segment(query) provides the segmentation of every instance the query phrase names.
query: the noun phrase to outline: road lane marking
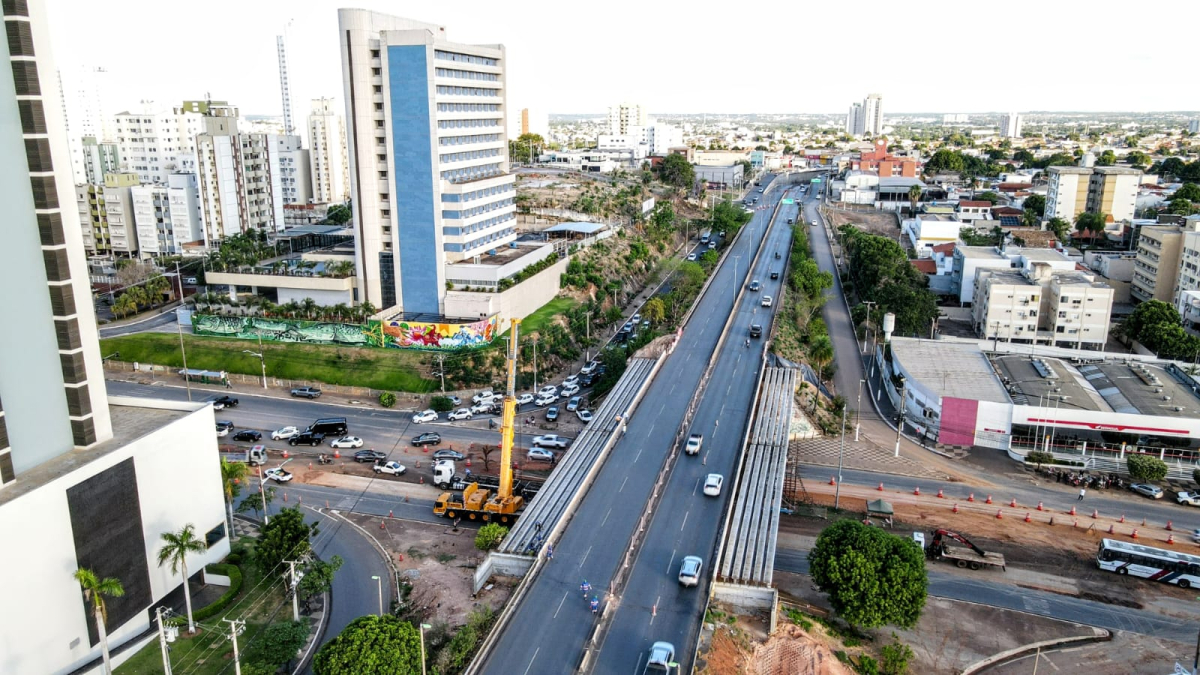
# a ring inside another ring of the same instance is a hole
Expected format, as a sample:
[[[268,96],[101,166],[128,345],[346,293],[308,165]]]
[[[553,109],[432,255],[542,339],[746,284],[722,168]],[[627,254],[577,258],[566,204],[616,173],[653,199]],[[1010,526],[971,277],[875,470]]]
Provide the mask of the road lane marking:
[[[686,527],[686,523],[688,518],[689,512],[685,512],[685,516],[681,525],[681,531]]]
[[[635,455],[635,460],[634,458],[633,463],[636,463],[642,451],[642,448],[639,448],[637,455]]]
[[[609,509],[601,523],[601,527],[603,527],[611,513],[611,509]]]
[[[622,492],[625,485],[628,479],[628,476],[625,476],[619,489],[618,488],[618,492]]]
[[[564,593],[562,600],[560,600],[560,603],[554,614],[552,618],[557,618],[558,615],[566,599],[569,594],[569,591],[568,593]]]
[[[590,545],[589,547],[582,558],[579,564],[579,566],[581,569],[583,565],[590,553],[592,547]]]
[[[528,665],[525,671],[525,675],[528,675],[536,657],[540,651],[540,646],[535,652]]]

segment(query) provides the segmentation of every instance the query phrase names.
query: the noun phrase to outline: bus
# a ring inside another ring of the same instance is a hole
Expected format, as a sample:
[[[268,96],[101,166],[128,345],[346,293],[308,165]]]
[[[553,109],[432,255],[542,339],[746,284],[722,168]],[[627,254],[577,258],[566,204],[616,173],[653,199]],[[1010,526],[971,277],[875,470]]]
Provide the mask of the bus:
[[[1173,583],[1182,588],[1200,586],[1200,556],[1193,555],[1105,538],[1100,542],[1097,558],[1097,564],[1100,569],[1115,572],[1122,575],[1130,575],[1168,583]]]

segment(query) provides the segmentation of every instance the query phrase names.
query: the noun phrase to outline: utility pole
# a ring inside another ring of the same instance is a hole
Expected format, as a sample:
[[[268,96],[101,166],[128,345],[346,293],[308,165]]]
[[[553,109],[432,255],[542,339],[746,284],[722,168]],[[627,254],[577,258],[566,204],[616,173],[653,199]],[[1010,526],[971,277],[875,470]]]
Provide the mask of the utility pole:
[[[855,442],[859,442],[859,438],[861,423],[861,402],[863,387],[867,380],[860,379],[856,407]]]
[[[293,622],[299,622],[298,597],[298,587],[299,579],[296,574],[295,566],[297,561],[288,560],[289,568],[289,583],[292,593],[293,617]]]
[[[436,358],[437,358],[439,365],[439,373],[441,381],[441,392],[444,396],[445,392],[444,363],[444,354],[438,354]]]
[[[901,377],[901,386],[897,432],[894,457],[899,457],[901,438],[905,415],[906,378]]]
[[[156,618],[159,636],[160,646],[162,654],[164,673],[166,675],[172,674],[168,648],[165,631],[163,626],[162,615],[162,606],[156,608]]]
[[[260,496],[262,500],[263,511],[264,525],[269,524],[269,518],[267,506],[267,502],[265,498],[265,478],[263,477],[261,468],[259,468],[260,490]]]
[[[244,621],[225,619],[223,620],[230,624],[230,637],[233,647],[233,657],[235,669],[235,675],[241,675],[237,637],[242,631],[245,625]]]
[[[585,335],[585,363],[590,361],[590,320],[592,313],[590,312],[586,312]]]
[[[537,359],[536,361],[537,351],[536,353],[538,341],[536,334],[532,337],[533,349],[533,369],[534,373],[533,388],[534,391],[537,391]]]
[[[877,329],[876,329],[871,326],[872,322],[871,315],[871,308],[879,303],[875,301],[865,301],[861,304],[867,305],[867,323],[869,328],[872,328],[873,334],[877,333]],[[866,344],[865,337],[864,338],[864,349]]]
[[[182,361],[184,372],[185,386],[187,391],[188,401],[192,402],[192,394],[190,386],[190,373],[189,375],[186,359],[186,354],[182,332],[182,327],[177,315],[177,330],[180,343]],[[180,284],[180,300],[182,305],[182,284],[180,274],[179,262],[176,260],[176,268],[177,280]]]
[[[842,474],[845,440],[846,420],[847,414],[843,405],[842,413],[841,436],[839,451],[838,478],[835,488],[835,511],[839,509],[840,503],[840,489],[842,482]]]

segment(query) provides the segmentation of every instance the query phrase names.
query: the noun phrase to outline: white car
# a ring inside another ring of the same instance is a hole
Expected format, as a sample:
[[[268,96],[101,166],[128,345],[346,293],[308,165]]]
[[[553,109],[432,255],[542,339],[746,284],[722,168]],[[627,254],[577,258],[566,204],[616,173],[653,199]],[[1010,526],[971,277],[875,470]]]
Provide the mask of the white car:
[[[595,371],[599,365],[599,361],[593,360],[585,364],[580,371],[582,375],[588,375]]]
[[[574,395],[580,391],[580,387],[576,384],[571,384],[563,387],[560,394],[561,398],[568,398]]]
[[[566,378],[563,382],[564,386],[577,385],[580,378],[580,374],[573,374]]]
[[[571,398],[568,402],[566,406],[567,411],[574,412],[578,410],[581,404],[581,398],[577,396]]]
[[[1195,506],[1200,506],[1200,493],[1182,491],[1177,493],[1177,503]]]
[[[330,447],[337,448],[356,449],[360,448],[365,444],[361,438],[353,436],[345,436],[334,440],[330,443]]]
[[[815,220],[810,220],[810,225],[813,226],[817,226],[818,222],[814,219]]]
[[[696,261],[697,259],[697,254],[693,252],[694,253],[689,253],[686,258],[687,261]]]
[[[691,434],[688,439],[685,446],[685,453],[689,455],[694,455],[698,454],[702,446],[703,440],[703,434]]]
[[[449,395],[445,397],[456,407],[461,405],[461,399],[457,396]]]
[[[702,567],[702,559],[697,556],[687,556],[682,560],[678,578],[680,586],[689,587],[697,586],[700,578]]]
[[[275,430],[271,432],[271,436],[272,440],[282,440],[289,439],[300,434],[300,430],[294,426],[288,426]]]
[[[555,447],[560,449],[564,449],[570,444],[570,439],[565,437],[551,434],[552,435],[544,435],[535,437],[532,441],[532,446]]]
[[[404,474],[406,470],[406,467],[395,461],[390,461],[384,464],[376,464],[373,468],[376,473],[385,473],[398,476]]]
[[[772,296],[766,295],[762,297],[761,306],[768,308],[772,306],[773,300]]]
[[[491,390],[487,390],[475,394],[472,398],[473,403],[479,403],[485,401],[490,401],[494,394]]]
[[[707,475],[704,483],[703,490],[704,494],[708,496],[719,496],[723,485],[723,475],[715,473],[711,473]]]
[[[465,408],[460,408],[449,413],[446,417],[450,420],[470,420],[472,417],[472,410]]]
[[[481,415],[489,413],[492,407],[491,402],[485,402],[481,403],[478,403],[472,406],[469,411],[472,415],[477,414]]]
[[[438,420],[438,413],[430,408],[413,415],[412,420],[412,424],[419,424]]]
[[[552,461],[554,457],[553,452],[547,449],[539,447],[534,447],[529,449],[527,456],[527,461],[533,461],[537,460],[546,461]]]
[[[535,398],[534,394],[530,393],[525,393],[517,397],[517,404],[522,405],[535,402]]]
[[[273,480],[279,483],[289,482],[293,479],[293,475],[281,467],[268,469],[263,473],[264,480]]]
[[[592,412],[588,410],[579,410],[575,413],[582,423],[586,424],[591,422],[593,418]]]
[[[558,388],[553,385],[547,385],[538,391],[538,395],[542,397],[550,396],[553,397],[557,397],[558,393]]]
[[[215,426],[216,437],[223,437],[227,436],[230,432],[231,428],[230,426],[224,426],[219,424]]]
[[[557,396],[546,396],[541,395],[534,401],[535,405],[539,407],[543,407],[551,404],[557,401]]]

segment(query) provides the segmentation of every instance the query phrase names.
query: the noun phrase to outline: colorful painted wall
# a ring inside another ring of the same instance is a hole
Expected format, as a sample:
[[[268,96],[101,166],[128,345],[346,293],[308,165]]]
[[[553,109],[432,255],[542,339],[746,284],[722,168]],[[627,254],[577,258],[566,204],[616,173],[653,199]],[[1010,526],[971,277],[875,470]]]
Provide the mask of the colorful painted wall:
[[[370,320],[366,325],[276,318],[219,316],[215,315],[193,314],[192,327],[194,335],[235,338],[276,342],[338,345],[356,347],[437,349],[453,349],[486,346],[499,332],[499,315],[472,323],[434,323],[393,320],[382,321]]]
[[[384,340],[384,346],[398,348],[443,349],[456,349],[464,347],[478,347],[488,345],[500,332],[500,318],[498,314],[476,322],[463,324],[451,323],[433,323],[390,320],[382,322],[382,332]]]

